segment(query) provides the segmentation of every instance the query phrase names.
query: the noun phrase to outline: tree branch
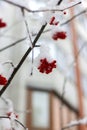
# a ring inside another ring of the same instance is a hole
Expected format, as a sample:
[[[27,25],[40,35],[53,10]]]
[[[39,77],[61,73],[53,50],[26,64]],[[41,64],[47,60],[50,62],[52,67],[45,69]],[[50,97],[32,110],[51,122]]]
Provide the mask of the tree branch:
[[[87,12],[87,9],[84,10],[79,13],[75,15],[71,18],[65,22],[60,25],[62,26],[70,22],[79,16]]]
[[[16,119],[14,120],[21,125],[25,130],[27,129],[21,122]]]
[[[15,6],[20,8],[24,8],[26,11],[31,12],[31,10],[24,6],[18,4],[12,1],[6,0],[1,0]]]
[[[61,4],[63,0],[59,0],[57,4],[58,5],[60,5]]]
[[[30,33],[28,24],[26,19],[25,18],[25,12],[23,7],[21,10],[23,17],[26,28],[27,33],[28,37],[28,42],[30,39],[30,47],[32,47],[32,61],[31,74],[29,75],[33,75],[33,67],[34,57],[34,53],[32,41]]]
[[[27,11],[31,13],[35,13],[44,12],[50,12],[48,11],[55,12],[59,12],[57,11],[61,12],[67,9],[72,8],[72,7],[77,5],[80,4],[81,4],[81,2],[77,2],[76,4],[69,6],[71,7],[66,7],[62,9],[49,9],[35,10],[30,10],[29,8],[22,5],[20,5],[16,3],[15,3],[12,1],[7,0],[3,0],[3,1],[18,7],[21,8],[22,8]],[[61,0],[61,2],[62,2],[62,1]],[[59,4],[60,4],[60,3],[59,2]]]
[[[16,119],[13,120],[15,121],[21,125],[25,130],[27,129],[21,122]],[[0,118],[5,118],[10,120],[10,117],[6,116],[0,116]],[[14,129],[13,127],[12,130]]]
[[[20,39],[15,42],[14,42],[11,44],[6,46],[1,49],[0,48],[0,52],[1,52],[13,46],[14,46],[19,43],[25,40],[26,40],[27,37],[23,37],[25,38]]]
[[[18,71],[20,67],[21,67],[28,55],[32,50],[34,48],[29,47],[29,48],[24,55],[18,64],[17,67],[16,66],[13,72],[8,80],[7,84],[4,86],[3,87],[0,92],[0,96],[3,94],[8,87],[15,75]],[[33,47],[35,47],[36,43],[40,37],[45,28],[47,24],[47,23],[44,25],[43,25],[35,38],[33,42]]]
[[[61,102],[60,107],[60,120],[61,130],[63,126],[63,102]],[[67,77],[64,77],[63,87],[61,97],[62,101],[64,98],[65,92],[65,88],[67,80]]]

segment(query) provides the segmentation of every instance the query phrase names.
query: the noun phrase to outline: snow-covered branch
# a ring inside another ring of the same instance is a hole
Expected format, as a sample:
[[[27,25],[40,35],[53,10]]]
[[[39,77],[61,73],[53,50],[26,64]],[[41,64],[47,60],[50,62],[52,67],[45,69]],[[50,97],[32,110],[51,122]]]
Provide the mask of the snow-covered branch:
[[[22,2],[15,0],[1,0],[3,1],[18,7],[21,8],[22,8],[31,13],[35,13],[44,12],[50,12],[48,11],[53,12],[64,11],[65,10],[73,7],[79,4],[81,4],[81,1],[75,2],[71,2],[70,4],[68,3],[69,4],[65,7],[63,7],[59,8],[59,6],[55,8],[51,9],[50,8],[46,9],[37,10],[33,10],[29,9],[28,4],[24,1],[20,1]],[[60,1],[59,4],[57,5],[60,5]]]
[[[33,48],[29,47],[27,51],[26,51],[24,55],[18,64],[15,68],[10,77],[8,80],[8,81],[4,87],[0,90],[0,96],[3,94],[11,82],[15,75],[18,71],[20,67],[21,67],[28,55],[32,50]],[[33,47],[35,47],[36,44],[41,35],[45,28],[47,24],[46,24],[44,25],[43,25],[35,38],[32,44],[33,44]]]
[[[72,121],[66,126],[61,129],[64,130],[75,126],[82,125],[86,125],[87,123],[87,117],[84,118],[79,120]]]

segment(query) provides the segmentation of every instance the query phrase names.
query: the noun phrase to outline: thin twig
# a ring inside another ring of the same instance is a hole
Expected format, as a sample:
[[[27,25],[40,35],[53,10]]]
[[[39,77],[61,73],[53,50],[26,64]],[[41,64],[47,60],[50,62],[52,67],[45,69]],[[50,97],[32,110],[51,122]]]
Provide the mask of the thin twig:
[[[69,69],[69,68],[73,67],[74,63],[75,64],[78,57],[81,52],[85,46],[86,44],[87,46],[87,42],[85,42],[80,48],[78,52],[77,53],[77,54],[74,59],[68,67],[68,71]]]
[[[19,120],[15,119],[16,122],[18,123],[26,130],[26,128]]]
[[[75,6],[82,3],[81,1],[79,2],[78,2],[68,7],[66,7],[62,9],[49,9],[37,10],[32,11],[31,9],[32,14],[33,13],[44,12],[50,12],[48,11],[53,12],[62,12]]]
[[[59,25],[61,25],[62,26],[70,22],[79,16],[87,12],[87,9],[84,10],[79,13],[75,15],[71,18],[65,22]]]
[[[27,39],[27,37],[20,39],[15,42],[14,42],[11,44],[6,46],[1,49],[0,48],[0,52],[2,52],[14,46],[23,41]],[[40,45],[35,45],[35,47],[40,47]]]
[[[13,120],[16,121],[18,123],[26,130],[26,128],[21,122],[16,119]],[[11,119],[10,117],[6,116],[0,116],[0,118],[4,118]]]
[[[0,0],[6,2],[10,4],[20,8],[24,8],[26,11],[30,12],[32,11],[28,8],[22,5],[20,5],[14,2],[15,1],[4,0]]]
[[[50,29],[45,29],[47,30],[43,31],[43,33],[46,33],[52,30]],[[32,33],[32,36],[36,36],[38,34],[36,33]]]
[[[85,117],[83,118],[78,120],[74,120],[67,124],[67,126],[63,127],[62,130],[63,130],[74,127],[74,126],[85,125],[87,124],[87,117]]]
[[[29,48],[24,55],[18,64],[17,67],[16,66],[10,77],[8,80],[7,84],[4,86],[3,87],[0,91],[0,96],[3,94],[8,87],[15,75],[18,71],[19,69],[22,65],[29,54],[32,50],[33,48],[29,47]],[[36,44],[41,35],[45,28],[47,24],[47,23],[44,25],[43,25],[35,38],[33,42],[33,47],[35,47]]]
[[[11,67],[15,68],[14,64],[12,63],[14,62],[8,61],[1,64],[4,64],[2,65],[9,64],[11,65]]]
[[[48,11],[53,12],[61,12],[67,9],[72,8],[72,7],[77,5],[80,4],[82,3],[80,2],[76,3],[75,5],[71,5],[70,7],[67,7],[63,9],[49,9],[35,10],[31,10],[28,8],[22,5],[20,5],[16,3],[15,3],[12,1],[7,0],[3,0],[3,1],[18,7],[21,8],[23,8],[27,11],[31,13],[35,13],[44,12],[50,12]],[[59,2],[59,4],[60,4],[60,3]]]
[[[27,37],[23,37],[25,38],[20,39],[15,42],[14,42],[11,44],[6,46],[1,49],[0,48],[0,52],[2,52],[7,49],[14,46],[19,43],[25,40],[26,40]]]
[[[83,2],[78,2],[68,7],[65,7],[63,10],[63,11],[71,8],[77,5],[82,3]]]
[[[73,62],[69,65],[68,69],[70,72],[70,68],[73,67],[73,66],[77,59],[82,50],[85,46],[87,43],[84,43],[80,49],[79,50]],[[63,106],[63,102],[61,102],[60,111],[60,118],[61,116],[60,120],[61,126],[61,130],[63,130],[69,128],[69,126],[67,126],[63,128],[62,129],[63,126],[62,121],[63,123],[63,119],[62,115],[63,117],[62,112]],[[64,98],[65,90],[65,85],[67,81],[67,77],[64,77],[63,88],[61,98],[62,96],[62,100]],[[75,126],[74,124],[72,127]]]
[[[61,130],[63,126],[63,111],[62,113],[63,107],[63,102],[61,102],[60,107],[60,118]],[[63,88],[61,97],[63,101],[64,98],[65,91],[65,87],[67,80],[67,79],[68,78],[64,77]]]
[[[74,127],[75,126],[79,126],[79,123],[78,125],[66,126],[61,129],[63,130],[68,129]]]
[[[10,119],[10,117],[4,116],[0,116],[0,118],[6,118]]]
[[[63,0],[59,0],[57,4],[58,5],[60,5],[61,4]]]
[[[35,13],[36,11],[36,13],[40,12],[53,11],[51,12],[55,11],[53,12],[58,11],[63,11],[70,8],[79,4],[81,4],[81,2],[80,2],[76,3],[76,4],[69,7],[67,7],[63,9],[59,10],[55,9],[51,10],[53,9],[48,10],[50,9],[42,10],[36,10],[32,11],[32,10],[29,12]],[[11,4],[18,7],[23,8],[26,10],[24,7],[19,5],[17,6],[18,5],[12,2],[13,1],[4,0],[3,1]],[[68,21],[65,22],[60,25],[67,24]],[[47,30],[47,32],[51,31],[52,30]],[[72,21],[74,18],[71,18]],[[36,35],[38,34],[34,34],[34,36]],[[46,32],[45,30],[44,34]],[[12,24],[12,26],[11,29],[13,26]],[[5,31],[4,34],[6,31],[5,29]],[[70,23],[70,20],[69,21]],[[8,31],[8,30],[7,29],[7,31]]]
[[[35,47],[40,47],[40,45],[35,45]]]
[[[83,14],[87,12],[87,9],[84,10],[79,13],[75,15],[71,18],[64,22],[60,24],[60,26],[64,26],[64,25],[69,23],[76,18]],[[47,29],[49,30],[45,30],[43,33],[49,32],[53,30],[51,29]],[[37,34],[35,33],[33,34],[31,35],[34,36]]]
[[[31,38],[29,29],[28,24],[25,17],[24,8],[21,9],[21,10],[24,21],[26,28],[29,40],[30,40],[31,45],[32,47],[32,39]]]
[[[8,102],[4,99],[6,98],[1,97],[1,98],[5,103],[7,106]]]
[[[0,52],[2,52],[7,49],[14,46],[19,43],[27,39],[27,37],[23,37],[25,38],[20,39],[15,42],[14,42],[11,44],[6,46],[1,49],[0,48]],[[62,26],[70,22],[82,14],[86,13],[87,12],[87,8],[86,10],[84,10],[76,15],[72,17],[72,18],[61,24],[59,25]],[[51,31],[51,29],[50,29],[43,31],[43,33],[45,33]],[[35,33],[33,34],[32,35],[32,36],[36,36],[38,34]],[[36,46],[37,48],[37,45]]]
[[[25,18],[25,14],[24,9],[23,7],[21,10],[24,20],[26,27],[27,32],[29,40],[30,40],[30,44],[32,45],[30,45],[32,48],[32,61],[31,74],[29,75],[33,75],[33,68],[34,56],[34,51],[32,41],[30,34],[29,27],[27,22]]]
[[[19,37],[11,35],[10,35],[3,33],[4,34],[0,33],[0,39],[2,37],[12,39],[18,39]],[[5,29],[4,32],[6,31]]]
[[[18,110],[14,108],[14,112],[15,110],[18,114],[19,113],[31,114],[32,111],[28,109],[26,110]],[[4,102],[7,106],[8,104],[7,100],[3,97],[0,98],[4,101]],[[8,110],[5,108],[0,108],[1,109]]]
[[[67,8],[67,7],[63,9],[59,10],[54,10],[56,9],[50,10],[52,9],[48,10],[50,9],[44,10],[33,10],[35,11],[30,10],[29,12],[33,13],[37,12],[36,13],[40,12],[53,11],[51,12],[55,11],[53,12],[58,11],[63,11],[67,9],[77,5],[82,3],[80,2],[76,3],[75,5],[71,5],[73,6]],[[7,0],[3,0],[3,1],[18,7],[23,8],[26,10],[27,9],[22,6],[16,4],[12,1]],[[10,28],[15,27],[13,25],[8,29],[12,29]],[[3,33],[5,33],[9,30],[5,30],[5,32]],[[65,23],[66,24],[65,22],[61,24],[61,25]],[[67,22],[67,21],[66,20],[66,22]],[[70,22],[70,21],[69,20],[69,22]],[[50,31],[50,30],[49,29],[49,31]],[[36,35],[36,34],[35,33],[35,35]]]

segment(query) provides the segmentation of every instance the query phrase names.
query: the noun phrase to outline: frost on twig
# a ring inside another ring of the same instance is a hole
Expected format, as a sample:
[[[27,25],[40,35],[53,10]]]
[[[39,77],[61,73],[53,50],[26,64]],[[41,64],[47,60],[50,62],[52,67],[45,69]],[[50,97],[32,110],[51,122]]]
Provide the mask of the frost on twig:
[[[26,0],[2,0],[10,4],[12,4],[18,7],[25,8],[29,10],[28,7],[28,3],[27,5],[28,1]]]
[[[29,129],[25,127],[18,119],[18,114],[15,113],[14,110],[13,102],[9,99],[6,99],[2,97],[1,99],[4,101],[7,107],[7,109],[4,116],[0,116],[2,129],[7,130],[20,130],[23,126],[24,130],[28,130]],[[18,124],[19,124],[19,125],[18,126]],[[21,127],[20,128],[20,126],[21,126]]]
[[[71,121],[68,125],[61,129],[64,130],[75,126],[82,125],[86,125],[87,123],[87,117],[84,118],[79,120]]]
[[[29,9],[29,7],[27,3],[29,2],[25,1],[21,0],[22,1],[14,0],[2,0],[8,3],[18,7],[21,8],[25,9],[27,11],[32,13],[45,12],[50,12],[48,11],[54,12],[52,11],[57,12],[55,11],[59,12],[57,11],[63,11],[70,8],[79,4],[81,4],[81,1],[73,2],[72,4],[72,1],[70,5],[68,2],[68,6],[64,7],[59,6],[61,7],[60,8],[58,7],[51,9],[49,8],[50,6],[47,8],[39,10],[33,10]],[[53,2],[54,2],[54,1],[53,0]]]

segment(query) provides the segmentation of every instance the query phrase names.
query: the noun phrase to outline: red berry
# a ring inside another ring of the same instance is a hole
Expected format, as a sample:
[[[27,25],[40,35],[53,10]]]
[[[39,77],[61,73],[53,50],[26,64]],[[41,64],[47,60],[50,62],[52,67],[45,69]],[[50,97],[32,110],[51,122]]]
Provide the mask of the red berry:
[[[42,59],[40,61],[40,66],[38,68],[41,73],[45,73],[48,74],[52,72],[53,68],[56,68],[56,61],[55,60],[50,63],[48,62],[46,58]]]
[[[10,117],[12,112],[7,112],[9,113],[6,113],[8,117]]]
[[[61,31],[63,32],[57,32],[53,34],[52,38],[55,40],[61,39],[65,39],[67,36],[66,37],[66,32]]]
[[[53,16],[50,21],[49,24],[52,25],[58,25],[59,22],[57,21],[55,21],[55,17]]]
[[[1,75],[0,76],[0,85],[6,85],[7,81],[7,79]]]
[[[59,23],[60,22],[55,22],[54,25],[58,25]]]
[[[64,13],[65,14],[66,14],[65,10]]]
[[[49,24],[52,25],[53,25],[53,23],[55,19],[54,15],[51,19]]]
[[[59,39],[58,38],[56,34],[55,34],[51,37],[55,40]]]
[[[20,117],[18,115],[18,114],[15,114],[16,118]]]
[[[15,118],[18,118],[18,114],[17,114],[14,112],[9,112],[7,113],[6,113],[8,117],[11,117],[12,114],[14,114]]]
[[[5,22],[2,21],[2,19],[0,19],[0,28],[3,28],[7,26]]]

